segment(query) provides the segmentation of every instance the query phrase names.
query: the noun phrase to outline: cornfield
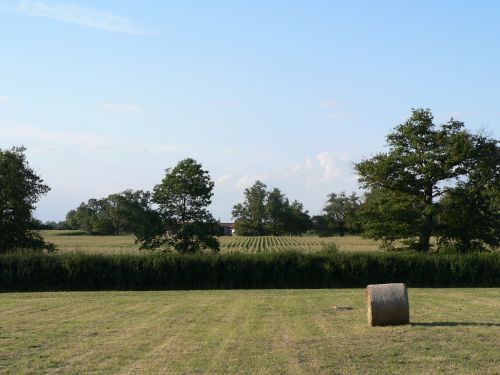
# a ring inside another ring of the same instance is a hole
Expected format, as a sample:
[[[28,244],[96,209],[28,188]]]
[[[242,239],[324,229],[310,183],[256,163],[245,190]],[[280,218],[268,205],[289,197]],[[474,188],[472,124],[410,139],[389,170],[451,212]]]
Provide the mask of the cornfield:
[[[277,252],[289,250],[294,250],[302,252],[316,252],[322,250],[330,244],[335,244],[340,251],[363,251],[378,250],[378,242],[358,236],[330,237],[305,236],[301,237],[277,236],[246,237],[242,236],[221,236],[219,239],[222,253],[246,252],[250,253]],[[61,253],[93,253],[110,254],[137,253],[139,245],[134,243],[134,236],[130,235],[116,236],[106,236],[90,235],[75,231],[41,231],[44,239],[55,244]]]
[[[323,238],[311,236],[301,237],[275,236],[262,236],[252,237],[234,236],[232,237],[220,237],[221,252],[247,252],[251,253],[270,252],[277,252],[289,250],[296,250],[302,252],[316,252],[321,250],[330,244],[335,244],[340,251],[357,251],[378,250],[378,244],[374,241],[362,238],[358,236],[334,237]]]

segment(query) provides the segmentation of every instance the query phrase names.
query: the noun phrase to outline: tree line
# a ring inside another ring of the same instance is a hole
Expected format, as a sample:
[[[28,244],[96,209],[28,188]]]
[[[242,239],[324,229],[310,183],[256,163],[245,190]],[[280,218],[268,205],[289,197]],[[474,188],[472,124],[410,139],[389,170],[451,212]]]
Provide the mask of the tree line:
[[[232,214],[235,221],[236,234],[244,236],[283,235],[301,235],[307,232],[324,236],[351,234],[361,234],[361,226],[357,218],[357,211],[360,205],[361,198],[354,193],[348,196],[343,192],[339,194],[331,193],[328,197],[323,214],[311,217],[301,202],[295,200],[291,203],[284,193],[278,188],[267,191],[267,186],[262,181],[256,181],[252,186],[244,190],[244,202],[234,205]],[[146,228],[156,225],[160,221],[160,216],[153,208],[154,204],[152,193],[140,190],[126,190],[100,199],[93,198],[81,203],[78,207],[69,211],[66,215],[66,219],[61,222],[36,223],[37,229],[66,229],[81,230],[90,234],[107,235],[140,234]],[[216,228],[216,234],[222,234],[217,227],[220,223],[213,221]]]
[[[324,236],[342,235],[349,234],[353,235],[362,233],[361,223],[358,216],[362,199],[355,192],[348,195],[344,192],[339,194],[333,193],[329,194],[322,214],[311,216],[300,201],[294,200],[292,203],[278,187],[268,191],[266,185],[260,181],[256,181],[252,186],[244,190],[244,201],[233,206],[232,216],[235,221],[236,234],[244,236],[283,235],[293,235],[298,236],[308,233]],[[154,213],[151,192],[126,190],[120,193],[112,194],[104,198],[97,199],[93,198],[81,203],[78,207],[68,212],[64,221],[58,222],[36,223],[38,229],[63,229],[82,230],[89,234],[108,235],[139,234],[146,227],[151,226],[153,222],[159,220],[159,216]]]
[[[77,208],[67,213],[64,226],[69,229],[79,229],[91,234],[112,235],[133,234],[142,249],[172,249],[185,253],[193,253],[201,249],[211,249],[216,251],[220,248],[216,237],[219,233],[219,226],[207,208],[211,201],[214,184],[207,171],[203,170],[201,165],[192,158],[188,158],[179,162],[176,167],[167,169],[166,174],[161,183],[155,186],[152,192],[139,190],[128,190],[99,199],[89,199],[87,203],[82,202]]]
[[[234,206],[232,211],[237,233],[241,235],[299,235],[308,231],[320,235],[362,234],[367,237],[381,240],[386,248],[394,248],[396,243],[402,243],[408,248],[424,252],[432,250],[431,237],[437,237],[436,249],[464,252],[500,247],[500,152],[498,141],[482,133],[470,133],[462,123],[453,119],[442,125],[434,125],[432,112],[427,109],[415,109],[407,121],[397,126],[387,137],[387,151],[355,164],[361,188],[366,191],[363,195],[340,193],[329,194],[322,214],[311,217],[300,201],[291,202],[279,188],[269,189],[261,180],[244,190],[244,200]],[[164,179],[151,192],[127,190],[101,199],[92,199],[67,213],[65,223],[57,223],[59,227],[81,229],[89,233],[114,234],[133,233],[143,249],[174,249],[179,252],[193,253],[203,249],[219,250],[217,236],[220,228],[208,209],[213,193],[214,184],[208,173],[194,159],[186,159],[179,162],[176,167],[167,169]],[[21,247],[51,249],[34,229],[38,226],[31,214],[38,199],[50,189],[28,165],[23,147],[0,151],[0,252]]]

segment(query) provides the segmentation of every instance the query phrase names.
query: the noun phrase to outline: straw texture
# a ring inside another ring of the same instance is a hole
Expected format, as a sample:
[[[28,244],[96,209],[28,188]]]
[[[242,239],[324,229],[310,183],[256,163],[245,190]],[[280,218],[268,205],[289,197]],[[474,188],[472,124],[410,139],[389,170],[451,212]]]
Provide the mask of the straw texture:
[[[405,284],[401,283],[392,283],[390,284],[384,284],[368,285],[366,291],[367,306],[368,310],[367,312],[368,322],[370,326],[400,325],[409,323],[409,305],[407,291]]]

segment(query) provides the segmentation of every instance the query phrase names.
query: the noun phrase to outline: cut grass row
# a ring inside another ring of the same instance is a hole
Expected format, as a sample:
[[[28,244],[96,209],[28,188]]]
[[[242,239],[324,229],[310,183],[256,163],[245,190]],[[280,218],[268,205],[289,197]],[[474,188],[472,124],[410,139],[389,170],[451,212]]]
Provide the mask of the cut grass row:
[[[286,290],[130,292],[16,293],[0,294],[0,374],[78,373],[163,374],[345,374],[359,373],[382,374],[394,373],[417,374],[496,374],[500,366],[500,289],[409,289],[412,325],[393,327],[367,327],[364,289],[338,290]],[[333,305],[350,306],[351,310],[335,310]]]

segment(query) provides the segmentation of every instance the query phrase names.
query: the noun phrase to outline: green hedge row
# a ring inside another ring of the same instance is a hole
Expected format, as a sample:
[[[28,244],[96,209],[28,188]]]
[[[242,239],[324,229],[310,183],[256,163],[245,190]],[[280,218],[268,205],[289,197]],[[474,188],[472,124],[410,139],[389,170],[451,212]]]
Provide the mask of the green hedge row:
[[[326,288],[363,287],[372,283],[403,282],[412,287],[500,287],[500,253],[478,253],[463,255],[440,255],[409,253],[359,253],[305,254],[287,252],[281,253],[198,255],[153,254],[135,255],[38,254],[8,254],[0,256],[0,291],[96,290],[160,290],[183,289],[241,289],[264,288]]]

